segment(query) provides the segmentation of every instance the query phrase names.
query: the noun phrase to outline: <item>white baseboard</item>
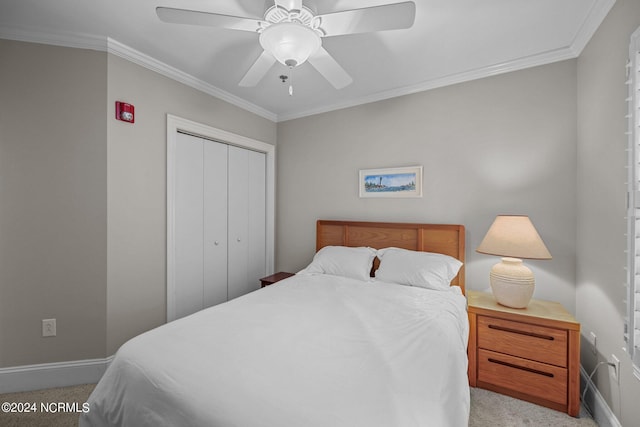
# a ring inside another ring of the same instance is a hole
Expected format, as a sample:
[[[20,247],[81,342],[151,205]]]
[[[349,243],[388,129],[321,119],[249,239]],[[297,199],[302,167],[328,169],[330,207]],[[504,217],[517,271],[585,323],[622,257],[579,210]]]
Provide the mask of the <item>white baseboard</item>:
[[[584,387],[588,387],[588,390],[585,395],[583,405],[591,410],[591,415],[598,425],[600,427],[622,427],[619,421],[603,397],[598,390],[593,382],[589,379],[588,375],[582,366],[580,367],[581,383],[585,386],[580,389],[584,394]]]
[[[101,378],[114,357],[110,357],[102,359],[94,359],[20,366],[5,368],[0,368],[0,393],[7,393],[27,391],[84,384],[95,383]]]

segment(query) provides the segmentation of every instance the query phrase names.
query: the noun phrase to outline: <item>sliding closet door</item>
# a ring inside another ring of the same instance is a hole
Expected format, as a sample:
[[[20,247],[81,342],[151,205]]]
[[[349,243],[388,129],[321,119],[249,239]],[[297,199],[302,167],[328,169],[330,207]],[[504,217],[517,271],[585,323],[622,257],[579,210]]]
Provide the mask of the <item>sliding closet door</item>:
[[[266,206],[266,197],[265,170],[266,154],[231,146],[230,145],[228,161],[228,198],[229,204],[228,227],[229,244],[228,259],[228,298],[232,299],[255,290],[259,288],[259,279],[266,274],[266,222],[265,218]]]
[[[175,183],[175,280],[176,284],[175,301],[175,309],[176,319],[203,309],[203,269],[204,263],[203,250],[204,246],[203,223],[204,162],[203,164],[204,148],[202,140],[185,134],[178,134],[175,149],[175,166],[176,170]]]
[[[227,200],[228,196],[228,145],[207,140],[203,140],[204,146],[204,217],[203,224],[204,246],[203,294],[204,308],[227,301],[228,258],[227,253],[228,237],[227,232],[228,210]]]

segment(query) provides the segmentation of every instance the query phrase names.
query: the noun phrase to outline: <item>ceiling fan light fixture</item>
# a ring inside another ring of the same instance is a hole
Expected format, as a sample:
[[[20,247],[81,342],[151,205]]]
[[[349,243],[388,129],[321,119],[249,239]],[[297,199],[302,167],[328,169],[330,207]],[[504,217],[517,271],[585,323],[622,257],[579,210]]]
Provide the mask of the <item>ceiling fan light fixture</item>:
[[[289,67],[294,67],[303,64],[312,55],[317,52],[321,45],[321,39],[319,34],[311,28],[295,22],[281,22],[270,25],[261,32],[260,37],[260,43],[265,51],[270,53],[281,63]]]

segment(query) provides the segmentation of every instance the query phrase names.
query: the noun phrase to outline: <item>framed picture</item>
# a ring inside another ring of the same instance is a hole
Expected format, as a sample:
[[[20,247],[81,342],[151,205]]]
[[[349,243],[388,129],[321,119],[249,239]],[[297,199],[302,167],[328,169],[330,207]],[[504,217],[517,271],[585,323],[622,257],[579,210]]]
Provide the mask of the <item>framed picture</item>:
[[[422,166],[360,170],[359,175],[359,196],[366,198],[374,197],[395,198],[407,198],[422,197]]]

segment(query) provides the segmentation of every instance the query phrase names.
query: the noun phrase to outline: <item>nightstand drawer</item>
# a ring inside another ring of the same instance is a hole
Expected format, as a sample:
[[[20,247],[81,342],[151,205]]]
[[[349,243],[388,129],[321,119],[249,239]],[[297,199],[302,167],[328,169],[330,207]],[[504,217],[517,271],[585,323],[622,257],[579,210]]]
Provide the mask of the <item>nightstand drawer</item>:
[[[531,396],[536,397],[563,405],[567,405],[567,370],[559,367],[481,349],[478,352],[478,382],[491,384]]]
[[[558,329],[484,316],[478,316],[477,344],[479,348],[490,350],[562,367],[567,367],[567,331]]]

